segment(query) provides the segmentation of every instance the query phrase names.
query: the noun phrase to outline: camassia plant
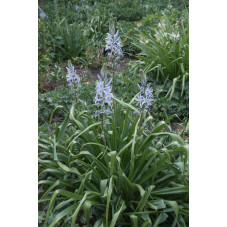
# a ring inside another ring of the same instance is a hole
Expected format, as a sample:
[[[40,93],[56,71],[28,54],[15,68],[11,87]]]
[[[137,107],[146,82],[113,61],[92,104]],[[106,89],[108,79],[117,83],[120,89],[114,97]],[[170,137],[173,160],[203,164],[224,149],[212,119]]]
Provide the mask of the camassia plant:
[[[74,104],[62,124],[56,129],[54,134],[39,137],[39,186],[44,190],[39,199],[40,205],[48,203],[48,209],[46,213],[44,226],[47,226],[49,214],[55,214],[49,226],[65,226],[71,222],[72,227],[84,215],[87,226],[101,227],[128,226],[138,227],[153,226],[188,226],[188,146],[180,136],[165,130],[167,125],[171,118],[160,122],[153,128],[152,117],[143,114],[132,105],[134,98],[129,104],[113,97],[114,103],[113,113],[103,119],[105,123],[104,128],[102,122],[90,116],[87,110],[76,112]],[[98,136],[104,129],[104,137]]]
[[[138,34],[137,38],[133,42],[136,47],[142,51],[137,56],[138,60],[134,62],[132,67],[132,71],[137,72],[140,68],[144,69],[145,73],[153,72],[157,79],[165,83],[169,80],[172,81],[172,86],[167,95],[171,98],[174,92],[176,83],[180,83],[182,88],[181,96],[183,93],[185,88],[185,84],[189,78],[189,22],[187,17],[173,25],[163,12],[163,17],[159,23],[158,22],[157,28],[152,29],[151,33],[147,32],[143,32],[138,30]]]

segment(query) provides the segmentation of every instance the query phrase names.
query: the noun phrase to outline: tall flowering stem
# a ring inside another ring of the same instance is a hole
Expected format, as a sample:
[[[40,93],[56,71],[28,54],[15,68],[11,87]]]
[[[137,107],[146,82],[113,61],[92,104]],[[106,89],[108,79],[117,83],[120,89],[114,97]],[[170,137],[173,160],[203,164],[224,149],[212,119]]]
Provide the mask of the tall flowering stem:
[[[101,108],[101,112],[99,111],[97,111],[96,115],[98,116],[101,114],[108,114],[112,113],[111,108],[112,110],[112,105],[113,101],[112,98],[114,97],[112,91],[112,87],[110,86],[111,80],[109,81],[104,79],[99,76],[98,77],[99,81],[96,81],[96,92],[95,101],[95,105]]]
[[[119,61],[121,56],[123,56],[123,53],[121,48],[123,47],[121,41],[120,37],[119,36],[119,29],[116,33],[116,34],[107,33],[107,36],[105,40],[106,40],[106,44],[105,51],[109,51],[110,49],[110,52],[108,52],[107,56],[111,58],[111,59],[116,65],[117,61]]]
[[[122,46],[123,48],[121,40],[119,36],[119,29],[115,34],[115,29],[114,20],[112,19],[110,19],[109,26],[109,33],[107,33],[105,50],[105,51],[109,52],[106,54],[108,55],[112,70],[112,79],[113,89],[113,93],[115,93],[115,77],[119,68],[120,64],[119,63],[120,58],[123,56]],[[114,119],[116,119],[115,103],[113,103],[114,115]]]
[[[78,98],[79,94],[78,91],[81,87],[80,79],[74,68],[74,67],[71,62],[72,61],[68,61],[68,67],[66,67],[67,71],[66,79],[67,81],[68,86],[73,90],[74,93],[75,91],[76,97],[76,103],[78,103]]]
[[[147,79],[145,73],[144,74],[143,70],[140,70],[141,85],[137,84],[139,88],[140,92],[138,96],[134,99],[137,101],[137,105],[139,108],[141,112],[141,120],[142,118],[142,114],[144,114],[144,111],[149,109],[152,104],[154,100],[153,94],[153,90],[150,88],[150,84],[147,84]],[[141,126],[141,121],[140,123],[140,128]]]
[[[118,30],[115,35],[115,30],[114,21],[112,20],[110,20],[109,31],[109,33],[107,33],[106,42],[105,51],[108,51],[107,55],[109,58],[110,63],[111,61],[111,66],[113,74],[113,93],[115,90],[114,78],[116,74],[120,65],[119,62],[120,59],[123,55],[122,46],[123,48],[121,40],[119,36],[119,30]]]
[[[73,91],[78,91],[78,90],[81,86],[80,79],[74,68],[74,67],[70,61],[68,63],[68,67],[66,67],[67,71],[66,79],[69,87],[73,88],[75,90]]]
[[[106,140],[104,130],[104,114],[108,115],[112,113],[112,108],[113,102],[112,98],[114,97],[112,91],[112,87],[110,86],[111,82],[111,79],[109,82],[108,79],[103,75],[105,74],[101,73],[101,78],[99,75],[98,77],[98,81],[96,81],[96,88],[95,105],[100,108],[96,112],[96,116],[99,117],[101,116],[102,124],[102,132],[100,136],[101,137],[104,139],[105,147],[106,149]]]
[[[146,109],[148,110],[154,100],[153,97],[153,91],[150,87],[150,84],[149,84],[145,86],[140,86],[138,83],[138,86],[141,92],[138,96],[138,97],[134,99],[139,103],[137,103],[140,109],[142,110]]]

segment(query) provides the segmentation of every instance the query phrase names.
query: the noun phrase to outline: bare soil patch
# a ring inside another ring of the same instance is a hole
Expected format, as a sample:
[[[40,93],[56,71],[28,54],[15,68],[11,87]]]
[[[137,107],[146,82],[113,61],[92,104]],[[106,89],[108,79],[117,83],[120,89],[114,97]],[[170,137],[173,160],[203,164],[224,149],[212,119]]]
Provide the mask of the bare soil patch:
[[[100,75],[100,73],[101,67],[95,68],[86,68],[79,66],[75,66],[75,69],[77,73],[83,82],[87,82],[91,83],[97,80],[98,79],[98,75]],[[40,92],[43,93],[49,92],[56,89],[58,87],[62,87],[64,86],[62,83],[58,82],[49,81],[48,78],[53,71],[51,71],[43,78],[45,78],[42,83],[41,87]],[[125,70],[129,67],[129,63],[130,59],[126,59],[120,63],[119,73],[120,73]],[[65,69],[67,66],[64,64],[63,63],[61,67]],[[65,70],[65,74],[67,73],[66,70]]]

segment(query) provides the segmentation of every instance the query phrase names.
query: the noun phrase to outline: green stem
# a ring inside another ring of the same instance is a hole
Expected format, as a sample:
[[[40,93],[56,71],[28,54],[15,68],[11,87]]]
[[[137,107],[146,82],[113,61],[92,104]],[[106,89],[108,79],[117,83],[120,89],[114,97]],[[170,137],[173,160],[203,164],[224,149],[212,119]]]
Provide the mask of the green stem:
[[[104,132],[104,113],[102,113],[102,119],[101,120],[102,121],[102,132],[104,137],[105,153],[107,149],[107,146],[106,146],[106,136],[105,136],[105,132]],[[103,110],[103,109],[102,109]],[[103,112],[103,111],[102,112]]]
[[[106,138],[104,130],[104,119],[103,106],[102,108],[102,120],[101,118],[102,122],[102,131],[104,138],[105,152],[105,154],[107,149],[106,142]],[[105,86],[105,80],[104,82],[104,88]]]

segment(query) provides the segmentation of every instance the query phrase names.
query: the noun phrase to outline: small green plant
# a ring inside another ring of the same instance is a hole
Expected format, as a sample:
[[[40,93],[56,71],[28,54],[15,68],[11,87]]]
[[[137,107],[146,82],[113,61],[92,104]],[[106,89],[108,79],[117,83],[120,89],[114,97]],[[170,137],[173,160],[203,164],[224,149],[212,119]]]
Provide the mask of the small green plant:
[[[79,57],[83,56],[83,52],[84,52],[86,46],[84,38],[80,28],[79,27],[76,23],[68,25],[66,22],[64,27],[61,27],[62,36],[63,40],[63,44],[64,46],[60,48],[65,55],[66,57],[66,59],[71,59],[75,61],[77,61]]]

